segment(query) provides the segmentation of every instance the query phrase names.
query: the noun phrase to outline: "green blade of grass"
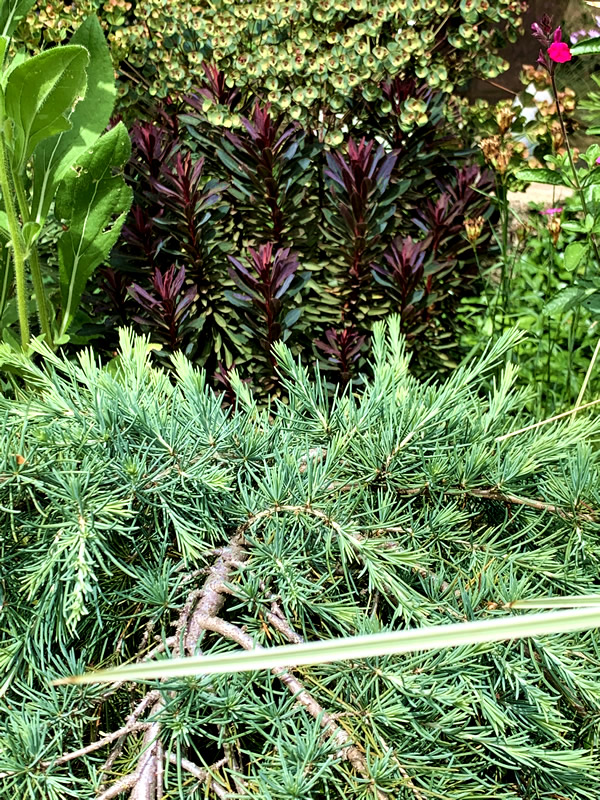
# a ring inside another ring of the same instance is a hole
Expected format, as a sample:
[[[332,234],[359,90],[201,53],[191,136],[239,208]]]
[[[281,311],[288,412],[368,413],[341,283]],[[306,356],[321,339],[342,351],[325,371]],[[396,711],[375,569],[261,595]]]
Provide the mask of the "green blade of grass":
[[[571,610],[496,618],[478,621],[352,637],[265,649],[259,648],[249,651],[240,651],[195,657],[159,660],[133,664],[61,679],[54,683],[95,683],[128,680],[132,681],[183,677],[201,674],[223,674],[279,668],[405,653],[439,648],[460,646],[593,629],[600,626],[600,605],[597,597],[594,606]]]

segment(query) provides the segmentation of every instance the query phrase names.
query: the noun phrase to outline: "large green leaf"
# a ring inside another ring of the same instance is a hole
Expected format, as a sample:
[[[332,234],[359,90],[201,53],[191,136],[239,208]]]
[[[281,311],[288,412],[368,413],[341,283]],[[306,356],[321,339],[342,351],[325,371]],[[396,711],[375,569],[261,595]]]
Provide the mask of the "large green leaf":
[[[587,245],[581,242],[571,242],[566,248],[564,254],[564,264],[566,269],[570,272],[575,271],[587,253]]]
[[[588,297],[597,291],[593,288],[585,288],[576,285],[565,288],[558,292],[556,296],[546,304],[542,312],[548,316],[566,312],[583,302]]]
[[[100,136],[108,124],[114,105],[116,94],[114,71],[107,43],[99,22],[95,15],[86,19],[71,39],[71,44],[83,45],[89,53],[90,58],[87,70],[87,90],[84,99],[79,102],[69,117],[70,129],[40,143],[34,153],[34,164],[32,218],[41,225],[45,220],[57,186],[64,177],[67,171]]]
[[[3,0],[0,3],[0,35],[7,36],[11,36],[18,24],[35,4],[36,0]]]
[[[571,184],[566,183],[564,177],[560,172],[551,170],[546,168],[540,168],[536,169],[524,169],[517,171],[516,176],[520,181],[533,182],[555,185],[563,185],[567,186]]]
[[[86,68],[89,58],[87,50],[79,45],[68,45],[43,52],[29,59],[15,68],[9,76],[5,91],[5,114],[14,122],[12,163],[16,173],[20,172],[38,144],[45,139],[72,127],[67,117],[76,102],[84,97],[86,86]]]
[[[70,170],[58,188],[56,196],[56,215],[68,229],[59,238],[59,266],[62,303],[62,318],[60,335],[64,334],[72,321],[86,283],[95,268],[105,260],[116,241],[132,200],[132,191],[125,183],[122,174],[114,173],[115,168],[122,168],[130,156],[131,146],[128,134],[123,124],[119,124],[96,141],[79,161],[76,169]]]
[[[571,54],[576,56],[592,54],[600,54],[600,38],[595,37],[582,40],[578,42],[570,47]]]
[[[222,674],[305,665],[413,652],[446,647],[453,647],[568,632],[589,630],[600,626],[600,604],[573,610],[494,618],[483,620],[353,637],[272,648],[233,652],[132,664],[64,679],[55,683],[93,683],[123,680],[148,680],[161,678],[191,676],[199,674]],[[568,598],[570,606],[574,598]]]

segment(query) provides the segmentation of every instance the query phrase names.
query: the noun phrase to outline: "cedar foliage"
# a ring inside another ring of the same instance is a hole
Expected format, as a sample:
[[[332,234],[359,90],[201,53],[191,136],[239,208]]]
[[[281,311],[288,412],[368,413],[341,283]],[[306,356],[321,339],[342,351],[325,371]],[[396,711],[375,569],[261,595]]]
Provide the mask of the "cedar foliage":
[[[529,597],[598,592],[599,420],[579,417],[550,424],[498,441],[498,437],[524,424],[512,364],[499,368],[518,336],[508,333],[475,364],[457,369],[443,384],[421,383],[411,376],[397,317],[374,328],[372,378],[331,398],[319,373],[313,381],[282,343],[274,347],[287,400],[261,410],[235,375],[236,411],[225,410],[204,376],[180,355],[174,357],[176,379],[150,365],[148,342],[122,332],[119,356],[104,368],[86,351],[75,364],[41,346],[42,368],[14,355],[12,365],[29,387],[0,400],[1,591],[0,626],[0,798],[246,798],[269,800],[377,800],[591,798],[599,794],[600,650],[595,632],[301,668],[293,674],[308,695],[299,703],[293,686],[270,672],[171,680],[151,685],[49,687],[48,679],[152,655],[233,649],[248,641],[268,647],[302,637],[308,640],[498,616],[506,603]],[[137,706],[137,724],[118,741],[103,738],[123,727]],[[64,758],[96,742],[102,745],[80,757]]]

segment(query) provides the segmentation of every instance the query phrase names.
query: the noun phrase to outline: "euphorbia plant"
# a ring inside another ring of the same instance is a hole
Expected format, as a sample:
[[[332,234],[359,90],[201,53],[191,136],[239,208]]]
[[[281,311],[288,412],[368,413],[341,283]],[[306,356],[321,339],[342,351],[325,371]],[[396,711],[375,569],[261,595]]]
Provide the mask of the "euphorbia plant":
[[[14,279],[22,347],[29,345],[30,334],[27,279],[31,277],[41,332],[50,346],[65,341],[87,280],[95,269],[107,256],[117,238],[131,201],[131,193],[115,170],[123,166],[129,157],[130,145],[126,129],[120,123],[103,135],[111,114],[115,98],[114,75],[109,52],[98,20],[91,16],[81,26],[68,45],[53,48],[30,58],[21,52],[7,61],[11,33],[33,4],[33,0],[0,0],[0,22],[4,22],[0,39],[0,185],[3,207],[0,223],[0,238],[9,248],[11,256],[3,266],[2,284],[8,286]],[[60,309],[50,309],[36,245],[52,212],[62,226],[58,244]]]
[[[367,142],[364,137],[358,144],[351,137],[348,142],[347,157],[337,151],[326,153],[327,167],[324,172],[330,194],[330,207],[324,209],[325,223],[323,228],[334,263],[330,264],[342,303],[342,317],[354,323],[360,322],[366,314],[361,305],[365,298],[365,290],[371,282],[371,262],[382,248],[381,239],[389,224],[395,210],[393,203],[399,193],[399,187],[390,185],[390,179],[397,158],[395,153],[387,153],[382,145],[377,148],[374,140]]]
[[[217,151],[231,181],[229,190],[234,206],[247,226],[250,239],[257,243],[271,242],[282,248],[293,240],[295,247],[306,251],[317,237],[313,222],[316,212],[306,197],[307,186],[313,177],[315,156],[320,147],[306,142],[306,135],[297,123],[286,123],[283,114],[272,116],[269,103],[262,107],[256,101],[250,118],[241,117],[245,129],[236,133],[226,130]]]
[[[265,352],[269,367],[267,382],[269,388],[277,384],[277,362],[272,348],[275,342],[288,339],[291,329],[301,314],[301,309],[297,306],[288,309],[284,317],[285,303],[295,296],[302,287],[304,281],[296,275],[299,266],[297,256],[287,248],[275,249],[272,243],[267,243],[256,250],[249,248],[248,266],[232,256],[228,257],[232,265],[229,269],[229,275],[242,292],[226,292],[229,299],[236,305],[245,309],[244,315],[246,323],[241,326],[249,337],[257,337],[261,349]]]

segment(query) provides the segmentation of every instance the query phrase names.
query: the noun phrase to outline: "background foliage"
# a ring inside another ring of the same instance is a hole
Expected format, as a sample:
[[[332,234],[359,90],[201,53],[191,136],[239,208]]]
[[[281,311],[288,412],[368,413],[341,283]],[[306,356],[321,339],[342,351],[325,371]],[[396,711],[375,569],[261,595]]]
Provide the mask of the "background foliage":
[[[425,81],[430,86],[448,93],[476,73],[495,78],[507,65],[496,53],[506,37],[514,40],[526,3],[521,0],[463,0],[459,5],[439,0],[397,0],[381,3],[358,0],[257,0],[253,2],[204,2],[157,0],[75,0],[67,6],[59,0],[40,0],[21,28],[22,41],[35,48],[44,42],[60,41],[89,13],[99,13],[108,34],[115,64],[122,72],[121,94],[130,103],[147,93],[164,98],[174,92],[188,92],[194,87],[202,61],[213,63],[234,83],[241,85],[298,120],[318,120],[321,109],[327,114],[327,127],[339,128],[338,112],[352,111],[355,96],[371,101],[381,97],[380,81],[399,74]],[[403,107],[403,122],[409,127],[424,120],[424,109],[418,101],[408,100]]]

